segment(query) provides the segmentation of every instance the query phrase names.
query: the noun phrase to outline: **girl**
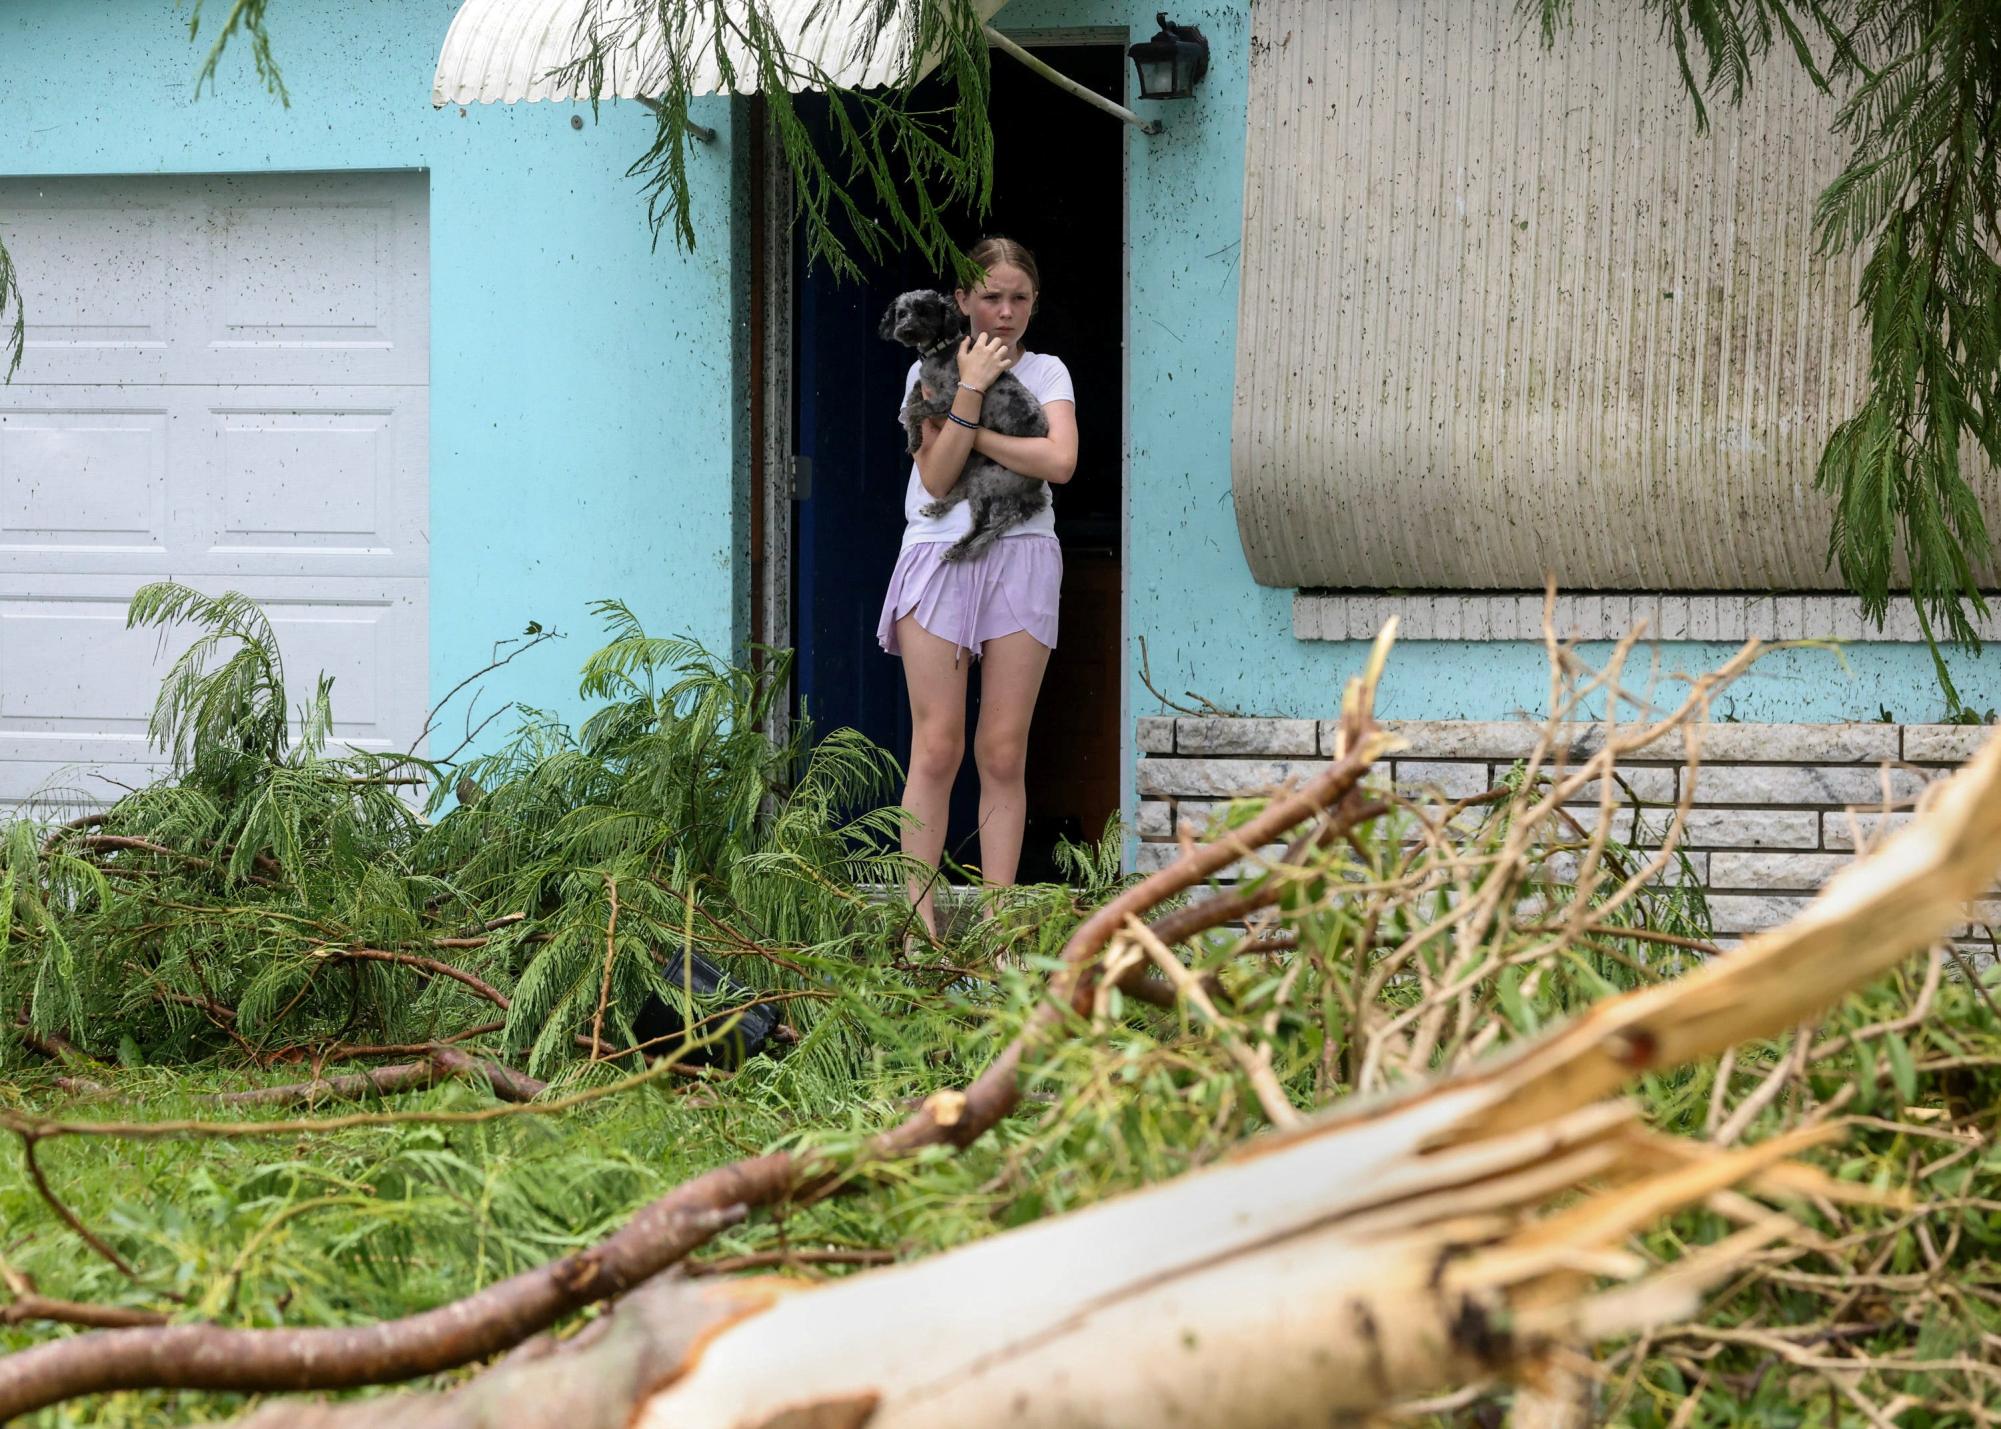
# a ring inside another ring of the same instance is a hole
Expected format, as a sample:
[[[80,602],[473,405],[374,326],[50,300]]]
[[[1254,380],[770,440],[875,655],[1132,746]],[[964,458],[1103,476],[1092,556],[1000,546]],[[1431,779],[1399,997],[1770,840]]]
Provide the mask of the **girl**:
[[[904,659],[914,731],[903,804],[914,818],[903,831],[903,852],[934,872],[943,850],[951,789],[963,758],[967,654],[982,661],[982,687],[974,746],[980,782],[980,866],[986,884],[1007,887],[1015,882],[1025,819],[1025,759],[1031,718],[1050,652],[1055,645],[1062,564],[1051,506],[1013,528],[976,559],[945,564],[938,554],[971,529],[971,511],[963,501],[935,519],[920,516],[920,508],[950,491],[974,450],[1017,473],[1055,485],[1070,481],[1078,457],[1074,391],[1064,363],[1023,345],[1040,290],[1039,270],[1028,249],[995,236],[977,244],[968,255],[985,275],[978,285],[955,294],[971,330],[957,354],[960,383],[950,419],[929,422],[907,483],[903,544],[882,611],[877,637],[883,649]],[[1051,432],[1044,438],[1006,437],[978,426],[985,387],[1010,369],[1043,404]],[[930,877],[913,878],[908,891],[928,931],[937,936]],[[918,379],[914,363],[906,385],[906,398]]]

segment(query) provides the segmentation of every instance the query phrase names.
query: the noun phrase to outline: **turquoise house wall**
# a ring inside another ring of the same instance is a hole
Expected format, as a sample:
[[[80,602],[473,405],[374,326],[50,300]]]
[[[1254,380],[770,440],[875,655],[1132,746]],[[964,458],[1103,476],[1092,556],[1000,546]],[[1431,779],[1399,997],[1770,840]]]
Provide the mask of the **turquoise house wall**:
[[[502,693],[574,714],[577,666],[596,638],[586,603],[597,596],[623,597],[656,632],[685,632],[728,652],[747,609],[734,525],[741,402],[733,402],[730,110],[726,101],[704,101],[700,118],[722,134],[692,167],[699,240],[692,256],[652,242],[642,197],[624,171],[643,146],[651,119],[635,105],[606,106],[594,125],[586,108],[548,104],[432,109],[431,69],[458,0],[287,0],[271,8],[274,50],[292,97],[289,109],[263,91],[242,41],[227,53],[215,91],[194,98],[194,79],[208,40],[188,42],[186,5],[166,0],[14,0],[0,10],[0,174],[35,175],[370,169],[428,169],[431,219],[430,658],[434,699],[487,661],[494,643],[536,620],[571,634],[493,677],[483,711]],[[34,275],[21,279],[32,312]]]
[[[1170,18],[1201,25],[1212,46],[1211,71],[1192,102],[1132,106],[1167,123],[1160,136],[1128,135],[1127,714],[1131,717],[1164,712],[1140,680],[1140,638],[1144,639],[1153,683],[1175,699],[1188,690],[1245,714],[1328,715],[1367,653],[1361,643],[1301,641],[1292,635],[1291,591],[1256,586],[1241,551],[1231,497],[1230,444],[1250,33],[1247,0],[1177,5]],[[1719,704],[1718,713],[1746,721],[1876,720],[1886,709],[1899,721],[1936,720],[1946,708],[1924,647],[1871,641],[1841,651],[1797,650],[1770,655]],[[1393,718],[1498,719],[1543,709],[1549,685],[1544,651],[1534,642],[1411,642],[1395,654],[1381,694],[1380,710]],[[1124,25],[1136,39],[1152,35],[1157,5],[1126,0],[1012,0],[998,20],[1007,29]],[[2001,706],[2001,653],[1954,652],[1947,658],[1963,698],[1978,710]],[[1700,672],[1722,662],[1731,647],[1677,641],[1659,647],[1659,671]]]
[[[740,412],[742,273],[732,228],[744,195],[733,186],[730,106],[706,100],[700,117],[721,134],[691,165],[699,240],[692,256],[652,243],[635,183],[624,176],[649,123],[637,108],[608,105],[597,124],[567,105],[431,110],[429,70],[457,0],[288,0],[273,8],[276,47],[294,102],[286,110],[263,92],[240,45],[227,58],[217,93],[192,97],[201,50],[185,38],[185,8],[160,0],[85,5],[19,0],[1,10],[0,174],[51,174],[417,168],[429,171],[432,227],[431,654],[433,693],[442,693],[532,618],[574,633],[496,681],[508,695],[572,711],[575,666],[588,646],[587,600],[619,594],[656,630],[690,633],[721,650],[740,642],[746,608]],[[1363,657],[1359,645],[1295,640],[1288,592],[1256,586],[1247,572],[1231,506],[1229,453],[1250,31],[1246,0],[1206,0],[1173,11],[1212,39],[1212,72],[1192,102],[1137,106],[1167,122],[1162,135],[1127,134],[1128,289],[1126,718],[1160,711],[1139,680],[1142,637],[1156,686],[1252,713],[1325,714]],[[1789,652],[1740,684],[1729,712],[1744,720],[1932,719],[1944,708],[1922,647],[1867,642],[1845,653]],[[1390,717],[1499,718],[1540,708],[1547,682],[1540,647],[1519,641],[1407,644],[1394,661],[1381,704]],[[999,17],[1008,30],[1104,25],[1151,35],[1154,0],[1014,0]],[[2001,658],[1953,655],[1954,678],[1975,708],[2001,707]],[[1667,668],[1703,669],[1721,649],[1681,643],[1662,649]]]

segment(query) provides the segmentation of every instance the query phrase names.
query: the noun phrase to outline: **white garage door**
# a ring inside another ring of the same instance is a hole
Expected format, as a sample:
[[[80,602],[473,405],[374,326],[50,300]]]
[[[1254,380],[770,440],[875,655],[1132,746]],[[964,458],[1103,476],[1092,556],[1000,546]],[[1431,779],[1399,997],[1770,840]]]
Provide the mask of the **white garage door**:
[[[145,731],[164,660],[154,633],[125,630],[125,602],[142,583],[169,577],[208,591],[239,590],[262,602],[278,630],[295,706],[320,670],[332,675],[337,738],[366,749],[406,746],[422,725],[427,689],[428,220],[426,179],[421,173],[0,180],[0,231],[17,261],[28,320],[26,358],[12,385],[0,386],[0,805],[59,787],[88,788],[95,798],[157,765]]]

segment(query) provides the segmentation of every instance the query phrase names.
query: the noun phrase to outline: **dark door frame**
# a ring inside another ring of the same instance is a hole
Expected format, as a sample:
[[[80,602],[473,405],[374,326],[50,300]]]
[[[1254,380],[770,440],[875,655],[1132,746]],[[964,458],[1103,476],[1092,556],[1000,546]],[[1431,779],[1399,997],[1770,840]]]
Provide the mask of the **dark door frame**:
[[[756,145],[760,171],[751,178],[757,189],[757,229],[750,240],[757,245],[760,290],[761,356],[752,380],[758,384],[759,426],[749,437],[758,448],[757,479],[762,483],[757,521],[750,537],[759,544],[758,579],[750,598],[757,603],[756,628],[763,644],[780,649],[792,646],[792,559],[793,501],[798,477],[793,413],[795,304],[793,276],[793,180],[782,150],[772,134],[762,104],[757,109],[759,122],[766,126]],[[786,697],[773,702],[766,730],[775,743],[783,744],[790,732],[790,714],[796,695],[796,681]]]
[[[761,519],[752,535],[760,544],[760,577],[750,597],[759,604],[755,624],[765,644],[787,648],[793,641],[793,500],[799,484],[811,475],[800,470],[793,419],[796,364],[792,178],[780,148],[767,133],[760,144],[758,231],[751,238],[759,247],[761,294],[761,430],[751,434],[761,456]],[[1129,647],[1131,421],[1130,372],[1130,242],[1123,242],[1120,255],[1121,368],[1119,426],[1120,507],[1118,540],[1120,569],[1118,698],[1121,762],[1128,762],[1130,739]],[[1131,32],[1124,26],[997,28],[1025,48],[1129,45]],[[1123,136],[1119,174],[1120,214],[1130,216],[1130,128],[1120,124]],[[1057,92],[1056,103],[1078,103],[1081,122],[1119,125],[1119,121]],[[781,742],[789,730],[789,701],[779,701],[773,713],[770,734]],[[1008,56],[998,55],[995,64],[1015,63]]]

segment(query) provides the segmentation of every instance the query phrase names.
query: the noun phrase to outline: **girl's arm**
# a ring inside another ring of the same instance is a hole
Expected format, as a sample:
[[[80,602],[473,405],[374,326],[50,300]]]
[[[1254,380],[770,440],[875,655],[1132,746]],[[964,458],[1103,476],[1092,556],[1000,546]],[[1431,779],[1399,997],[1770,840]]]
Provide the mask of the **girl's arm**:
[[[972,451],[986,388],[1014,364],[1006,348],[985,333],[962,340],[957,360],[961,384],[955,392],[951,411],[964,423],[932,419],[915,459],[921,484],[934,499],[943,499],[957,482]]]
[[[1073,401],[1056,401],[1044,406],[1050,429],[1048,437],[1037,438],[1008,436],[983,428],[976,433],[965,433],[972,438],[970,447],[1018,474],[1053,484],[1066,484],[1074,475],[1078,452],[1078,436]],[[963,429],[948,423],[948,430],[964,433]]]
[[[956,484],[974,448],[976,435],[986,435],[941,418],[926,421],[921,446],[914,459],[921,483],[932,499],[942,499]],[[962,386],[955,396],[952,410],[970,422],[977,423],[983,400],[981,394]]]

